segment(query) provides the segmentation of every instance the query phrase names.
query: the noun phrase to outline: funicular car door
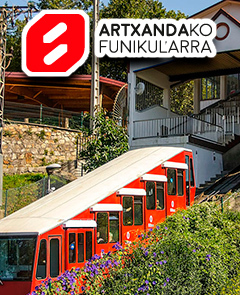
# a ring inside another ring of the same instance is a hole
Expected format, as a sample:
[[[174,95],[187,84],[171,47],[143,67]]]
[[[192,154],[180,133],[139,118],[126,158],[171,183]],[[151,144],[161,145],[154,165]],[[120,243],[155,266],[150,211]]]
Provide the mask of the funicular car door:
[[[150,174],[146,174],[141,177],[141,181],[145,182],[144,183],[144,187],[146,191],[146,196],[144,209],[145,213],[144,215],[145,223],[145,230],[147,230],[154,227],[157,223],[164,221],[167,213],[166,204],[166,198],[165,193],[166,187],[165,183],[167,182],[167,177],[164,175]]]
[[[113,250],[113,245],[118,242],[121,242],[120,229],[120,215],[123,209],[121,204],[111,204],[102,203],[94,205],[90,208],[90,212],[94,212],[94,218],[97,224],[97,227],[95,233],[95,244],[96,254],[100,255],[102,251],[107,252]]]
[[[190,206],[191,204],[191,200],[194,200],[195,194],[195,182],[194,171],[192,155],[185,155],[185,162],[188,167],[188,169],[186,172],[185,189],[186,187],[186,206]]]
[[[122,243],[128,241],[132,241],[138,236],[140,232],[144,231],[144,217],[143,219],[144,213],[144,199],[146,195],[146,191],[143,189],[125,188],[121,188],[117,193],[121,199],[121,203],[123,207],[122,218]]]
[[[65,269],[70,269],[73,267],[83,267],[86,261],[90,259],[94,254],[94,230],[96,227],[96,222],[93,220],[71,220],[66,222],[64,226],[65,230]]]
[[[172,162],[168,161],[162,164],[162,166],[167,169],[166,170],[167,181],[166,198],[167,212],[167,216],[171,215],[177,211],[177,209],[182,208],[183,206],[180,198],[184,192],[184,189],[180,190],[180,186],[182,186],[183,182],[183,178],[184,174],[183,171],[188,169],[187,165],[185,163],[177,162]]]

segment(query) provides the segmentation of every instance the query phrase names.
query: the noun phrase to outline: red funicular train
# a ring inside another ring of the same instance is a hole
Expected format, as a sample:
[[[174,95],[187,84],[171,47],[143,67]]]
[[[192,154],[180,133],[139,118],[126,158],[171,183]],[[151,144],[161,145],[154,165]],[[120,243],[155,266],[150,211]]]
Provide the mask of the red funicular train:
[[[24,295],[31,291],[47,277],[55,278],[64,271],[73,267],[82,267],[86,260],[90,259],[95,253],[100,254],[102,248],[106,251],[112,250],[113,243],[134,240],[137,230],[146,230],[153,227],[180,208],[185,208],[193,203],[195,194],[195,185],[192,152],[184,148],[162,147],[151,147],[130,151],[117,158],[88,174],[1,220],[0,227],[0,294],[7,295]]]

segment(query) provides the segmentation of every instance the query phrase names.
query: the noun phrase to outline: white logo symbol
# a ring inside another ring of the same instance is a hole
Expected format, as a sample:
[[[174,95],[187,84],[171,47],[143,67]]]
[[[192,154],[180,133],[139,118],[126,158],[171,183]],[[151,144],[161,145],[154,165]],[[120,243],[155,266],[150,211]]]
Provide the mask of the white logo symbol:
[[[153,218],[152,214],[149,218],[149,220],[152,224],[153,220]]]
[[[174,207],[174,201],[171,201],[171,206]]]
[[[131,238],[130,237],[130,233],[128,231],[126,234],[127,239]]]
[[[65,23],[61,22],[49,31],[43,36],[43,43],[51,43],[64,33],[67,29],[67,25]],[[66,53],[67,53],[67,44],[60,44],[54,49],[44,57],[44,62],[46,65],[50,65],[52,64]]]

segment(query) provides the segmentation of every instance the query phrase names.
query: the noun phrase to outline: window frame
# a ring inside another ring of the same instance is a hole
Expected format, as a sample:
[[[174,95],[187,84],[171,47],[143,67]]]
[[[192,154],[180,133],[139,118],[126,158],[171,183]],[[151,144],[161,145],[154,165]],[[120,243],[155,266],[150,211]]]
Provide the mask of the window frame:
[[[177,173],[175,168],[167,168],[167,194],[170,196],[176,196],[177,194]],[[169,190],[169,177],[168,173],[170,172],[173,171],[175,175],[175,179],[174,183],[175,183],[174,189],[174,193],[170,193]]]

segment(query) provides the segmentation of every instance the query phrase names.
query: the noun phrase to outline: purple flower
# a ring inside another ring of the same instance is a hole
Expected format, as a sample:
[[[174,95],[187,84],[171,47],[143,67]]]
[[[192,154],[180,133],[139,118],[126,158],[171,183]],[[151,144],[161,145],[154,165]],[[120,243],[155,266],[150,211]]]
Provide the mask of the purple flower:
[[[148,230],[151,232],[154,230],[151,228]]]
[[[145,251],[144,255],[147,256],[148,256],[148,253],[150,252],[146,251]]]
[[[168,230],[167,226],[166,228],[165,226],[165,230]]]
[[[184,219],[187,217],[183,216],[183,220]]]
[[[148,280],[145,280],[145,283],[146,285],[150,283],[149,282]]]
[[[194,254],[196,251],[196,249],[193,249]]]
[[[152,285],[156,285],[157,284],[155,280],[154,282],[153,280]]]
[[[166,286],[166,282],[162,285],[165,287]]]
[[[161,228],[158,226],[156,226],[156,229],[159,230]]]
[[[171,280],[168,278],[166,278],[166,281],[169,282]]]
[[[149,267],[152,267],[152,264],[149,264]]]
[[[164,254],[164,251],[159,252],[162,254]]]
[[[163,260],[163,263],[166,264],[168,262],[165,260]]]

